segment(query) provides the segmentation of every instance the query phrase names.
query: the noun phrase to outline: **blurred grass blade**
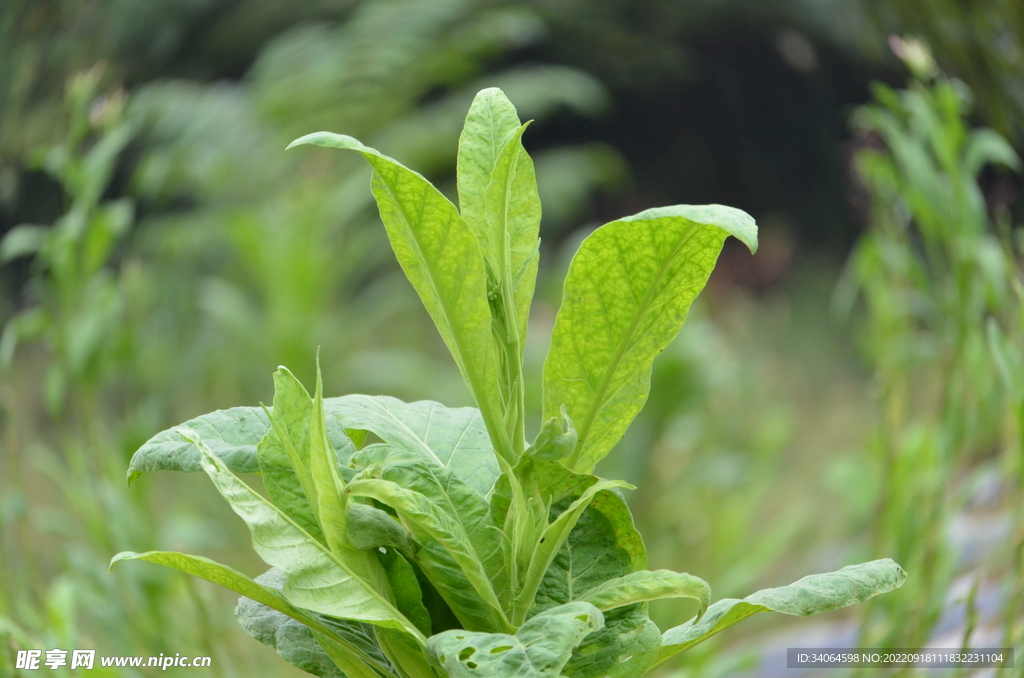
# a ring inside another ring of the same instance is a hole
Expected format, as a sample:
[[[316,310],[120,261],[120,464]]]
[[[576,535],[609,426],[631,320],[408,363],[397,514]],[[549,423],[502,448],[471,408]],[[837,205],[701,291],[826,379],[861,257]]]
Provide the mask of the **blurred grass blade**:
[[[841,568],[838,572],[806,576],[791,585],[759,591],[743,599],[723,599],[710,606],[702,618],[666,631],[663,635],[661,649],[652,667],[656,666],[689,649],[734,624],[758,612],[773,611],[796,616],[807,616],[838,609],[859,603],[902,586],[908,574],[890,558]]]
[[[583,242],[570,265],[544,368],[543,420],[557,417],[564,404],[578,431],[578,443],[566,463],[573,471],[589,473],[619,440],[648,397],[652,361],[679,332],[695,297],[706,283],[727,236],[734,235],[754,251],[757,245],[755,221],[741,210],[717,205],[699,206],[676,206],[651,209],[600,227]]]

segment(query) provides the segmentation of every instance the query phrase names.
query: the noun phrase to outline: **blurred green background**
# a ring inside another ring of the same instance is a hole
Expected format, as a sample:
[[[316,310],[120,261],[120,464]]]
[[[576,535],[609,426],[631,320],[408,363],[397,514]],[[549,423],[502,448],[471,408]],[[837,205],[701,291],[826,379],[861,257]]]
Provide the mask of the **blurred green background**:
[[[719,599],[875,557],[895,557],[912,575],[904,588],[862,608],[805,621],[760,620],[692,651],[664,676],[782,675],[786,646],[1014,646],[1024,652],[1024,460],[1024,349],[1020,162],[1014,149],[1024,149],[1024,6],[1013,0],[855,0],[523,0],[316,0],[8,0],[0,6],[0,611],[0,676],[13,675],[16,649],[89,648],[103,655],[210,654],[215,676],[301,676],[234,625],[230,593],[144,564],[106,571],[114,552],[157,548],[203,554],[252,574],[260,571],[245,532],[202,477],[145,478],[128,491],[123,478],[131,453],[153,433],[209,410],[272,399],[271,370],[283,363],[309,383],[318,346],[328,393],[368,392],[468,405],[469,394],[390,252],[367,188],[369,172],[345,154],[282,150],[293,137],[321,129],[352,134],[453,190],[456,141],[472,95],[483,86],[501,86],[531,125],[524,142],[536,160],[542,200],[542,266],[526,360],[536,386],[569,255],[595,225],[656,205],[721,203],[747,210],[761,225],[761,250],[755,258],[730,242],[680,338],[656,361],[648,407],[598,472],[640,485],[630,499],[653,566],[688,571],[707,579]],[[686,605],[658,603],[652,612],[663,629],[693,615]]]

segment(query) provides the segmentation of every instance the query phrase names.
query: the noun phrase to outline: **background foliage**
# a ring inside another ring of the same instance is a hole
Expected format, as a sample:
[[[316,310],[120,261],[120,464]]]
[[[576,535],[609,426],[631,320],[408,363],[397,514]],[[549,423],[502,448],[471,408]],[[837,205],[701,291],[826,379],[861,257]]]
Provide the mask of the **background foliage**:
[[[398,273],[366,191],[368,172],[345,155],[286,156],[292,138],[321,127],[361,137],[452,191],[455,141],[472,94],[482,86],[502,86],[525,119],[535,118],[525,141],[536,159],[544,208],[541,276],[526,366],[537,380],[569,253],[591,226],[660,203],[730,203],[751,212],[761,225],[761,253],[729,249],[680,339],[656,363],[651,403],[599,473],[628,478],[646,490],[631,497],[653,566],[702,575],[723,596],[872,557],[896,557],[912,573],[900,593],[877,601],[860,631],[858,617],[771,631],[826,642],[1019,644],[1022,577],[1021,422],[1023,397],[1019,179],[1015,154],[992,131],[1020,148],[1024,18],[1014,2],[276,0],[11,0],[0,8],[0,675],[11,671],[14,649],[94,647],[102,654],[212,654],[218,676],[292,671],[234,627],[231,599],[204,585],[144,567],[105,573],[112,554],[146,547],[205,553],[255,572],[238,525],[203,484],[187,478],[123,484],[128,455],[160,428],[214,408],[271,399],[271,371],[284,363],[310,383],[318,345],[329,392],[468,401],[454,367]],[[674,670],[704,675],[757,670],[762,647],[786,646],[758,623],[719,641],[748,649],[721,659],[710,646]],[[887,35],[915,33],[932,46],[936,67],[918,61],[908,86],[906,67],[891,53]],[[676,604],[654,609],[659,624],[680,623],[693,611]]]

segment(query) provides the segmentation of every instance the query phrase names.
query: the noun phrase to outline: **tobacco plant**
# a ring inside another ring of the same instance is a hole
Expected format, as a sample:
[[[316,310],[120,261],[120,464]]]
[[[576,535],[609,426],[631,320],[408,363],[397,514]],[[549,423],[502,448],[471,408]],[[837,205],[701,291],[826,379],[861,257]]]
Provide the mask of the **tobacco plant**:
[[[152,437],[132,458],[128,480],[154,470],[204,471],[251,531],[255,550],[272,569],[255,579],[202,557],[170,552],[120,553],[111,562],[142,558],[213,581],[243,595],[235,614],[245,630],[293,664],[315,675],[357,678],[421,678],[495,676],[591,678],[640,676],[749,615],[768,610],[801,616],[844,607],[898,587],[907,575],[892,560],[880,560],[802,579],[793,584],[711,604],[710,587],[695,575],[647,569],[645,548],[621,493],[629,484],[593,476],[594,467],[613,448],[648,397],[652,361],[680,330],[692,301],[705,284],[726,238],[732,235],[756,250],[756,222],[741,210],[715,205],[658,207],[601,226],[583,242],[570,265],[543,372],[543,425],[528,445],[524,407],[523,348],[538,264],[540,207],[533,165],[520,140],[526,128],[500,89],[480,91],[470,109],[457,153],[459,208],[419,174],[349,136],[320,132],[292,142],[356,151],[373,167],[372,191],[396,256],[451,352],[478,407],[453,409],[431,401],[407,403],[385,396],[351,395],[325,399],[320,377],[312,397],[285,367],[276,371],[273,407],[238,407],[205,415]],[[689,597],[699,606],[693,621],[662,633],[647,616],[648,600]],[[266,496],[242,482],[237,473],[260,473]]]

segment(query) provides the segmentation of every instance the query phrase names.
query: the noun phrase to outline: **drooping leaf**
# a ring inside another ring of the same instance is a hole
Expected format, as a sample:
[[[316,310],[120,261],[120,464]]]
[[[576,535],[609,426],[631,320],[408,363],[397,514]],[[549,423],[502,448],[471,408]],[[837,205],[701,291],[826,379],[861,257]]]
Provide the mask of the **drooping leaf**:
[[[354,641],[322,622],[320,618],[293,604],[276,588],[259,583],[228,567],[202,557],[170,552],[150,552],[144,553],[122,552],[111,559],[111,567],[119,561],[139,559],[167,566],[218,584],[301,623],[331,638],[338,647],[344,651],[346,663],[353,667],[350,678],[371,678],[375,675],[368,667],[385,667],[365,645]]]
[[[699,602],[698,619],[703,615],[710,602],[711,590],[707,582],[695,576],[663,569],[654,571],[641,570],[608,580],[585,593],[580,599],[589,602],[604,611],[630,604],[668,598],[689,598]]]
[[[486,502],[443,469],[411,455],[404,456],[397,449],[380,471],[383,479],[358,479],[349,484],[347,491],[354,496],[368,497],[392,507],[419,545],[414,559],[432,581],[467,629],[492,631],[508,628],[499,598],[500,590],[507,584],[502,562],[500,534],[493,526]]]
[[[144,472],[169,471],[196,472],[202,470],[199,448],[180,436],[178,429],[186,427],[200,434],[214,453],[226,463],[233,473],[254,473],[260,471],[256,448],[270,428],[270,418],[267,413],[273,408],[251,407],[237,407],[206,414],[156,434],[134,453],[127,474],[129,484],[138,479]],[[327,435],[343,463],[355,449],[341,422],[331,410],[330,399],[325,399]]]
[[[312,629],[282,613],[250,598],[242,596],[235,610],[236,620],[249,635],[264,644],[275,649],[288,662],[306,672],[324,678],[378,678],[379,673],[369,672],[366,664],[354,664],[351,652],[321,633],[319,642]],[[337,635],[375,661],[378,667],[388,667],[388,663],[376,643],[372,626],[359,622],[331,619],[310,613],[309,617],[321,623],[325,630]],[[255,579],[256,583],[278,590],[284,585],[285,577],[280,571],[273,568]],[[328,642],[333,643],[333,652],[330,656],[321,646]]]
[[[429,639],[427,646],[429,654],[447,673],[450,678],[478,678],[484,676],[515,676],[519,678],[557,678],[576,647],[584,637],[602,627],[604,620],[603,614],[589,603],[575,602],[547,610],[524,623],[514,635],[453,630],[436,635]]]
[[[256,453],[256,446],[270,428],[269,417],[258,407],[236,407],[225,410],[220,410],[192,419],[177,427],[158,433],[137,450],[131,460],[127,476],[129,485],[146,472],[165,470],[193,472],[202,470],[199,449],[176,432],[178,428],[191,429],[201,436],[214,454],[235,473],[250,473],[259,471]]]
[[[421,175],[349,136],[320,132],[302,137],[288,146],[307,144],[358,151],[373,167],[372,189],[393,249],[407,277],[416,290],[453,356],[481,411],[495,449],[511,460],[511,446],[503,426],[504,406],[493,386],[497,381],[496,355],[491,340],[491,314],[487,299],[487,283],[483,257],[476,238],[454,205]]]
[[[730,626],[758,612],[773,611],[796,616],[807,616],[837,609],[865,601],[877,595],[899,588],[906,579],[906,572],[890,558],[845,567],[836,572],[806,576],[791,585],[759,591],[743,599],[723,599],[711,605],[701,619],[669,630],[663,634],[662,645],[654,666],[659,665]]]
[[[752,249],[756,249],[756,226],[752,218],[737,209],[720,206],[678,206],[655,208],[602,226],[585,240],[571,262],[544,369],[543,419],[555,418],[564,404],[577,429],[579,442],[566,464],[574,471],[588,472],[611,450],[645,402],[649,391],[652,361],[679,332],[694,298],[705,285],[727,235],[735,235]]]
[[[183,435],[194,442],[203,454],[202,461],[203,467],[217,489],[249,527],[252,534],[254,548],[264,561],[284,572],[287,578],[282,592],[293,605],[323,614],[406,630],[415,637],[422,639],[419,630],[407,619],[370,583],[356,575],[348,565],[305,532],[282,512],[234,476],[222,461],[212,454],[195,432],[184,430]]]
[[[419,454],[425,458],[449,470],[458,478],[482,495],[488,494],[498,475],[498,469],[486,428],[479,411],[474,408],[449,408],[432,401],[406,402],[387,396],[349,395],[325,400],[326,412],[347,427],[368,430],[387,442]]]

